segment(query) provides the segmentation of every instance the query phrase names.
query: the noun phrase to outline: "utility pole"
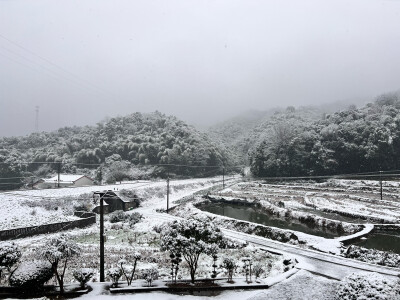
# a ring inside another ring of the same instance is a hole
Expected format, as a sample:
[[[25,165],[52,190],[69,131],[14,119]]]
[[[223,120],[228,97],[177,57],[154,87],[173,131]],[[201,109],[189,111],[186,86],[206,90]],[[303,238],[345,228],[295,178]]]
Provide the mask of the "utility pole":
[[[225,187],[225,183],[224,179],[225,175],[225,167],[223,167],[223,190]]]
[[[169,213],[169,180],[170,182],[169,175],[169,167],[166,168],[168,168],[167,179],[167,208],[166,212]]]
[[[380,180],[379,178],[380,184],[380,198],[381,200],[383,199],[383,195],[382,180],[382,171],[379,171],[380,175]]]
[[[39,124],[39,106],[36,106],[35,109],[36,114],[35,123],[35,132],[38,132]]]
[[[60,180],[61,166],[61,162],[59,162],[58,165],[58,174],[57,187],[60,188]]]
[[[105,281],[104,266],[104,207],[103,196],[101,196],[100,199],[100,282],[104,282]]]

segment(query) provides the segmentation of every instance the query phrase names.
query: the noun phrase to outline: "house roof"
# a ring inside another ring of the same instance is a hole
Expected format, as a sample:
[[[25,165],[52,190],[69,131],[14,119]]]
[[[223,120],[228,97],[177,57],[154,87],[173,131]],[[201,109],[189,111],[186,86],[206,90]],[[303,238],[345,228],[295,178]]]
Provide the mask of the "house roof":
[[[69,183],[73,183],[80,179],[84,177],[86,177],[91,180],[93,180],[92,179],[84,175],[76,175],[64,174],[60,174],[60,182]],[[55,176],[47,179],[45,179],[45,182],[58,182],[58,175]]]

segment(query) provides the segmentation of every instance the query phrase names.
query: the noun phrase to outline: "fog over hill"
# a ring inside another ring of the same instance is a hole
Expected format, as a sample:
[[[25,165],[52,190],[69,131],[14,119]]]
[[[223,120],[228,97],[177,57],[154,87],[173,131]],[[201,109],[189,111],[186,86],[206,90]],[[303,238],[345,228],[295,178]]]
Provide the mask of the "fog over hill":
[[[177,117],[191,124],[208,126],[250,109],[263,111],[278,107],[319,105],[347,99],[365,99],[398,88],[400,75],[399,1],[331,0],[244,1],[118,0],[58,0],[16,1],[0,1],[0,136],[24,135],[35,131],[35,107],[39,106],[39,131],[48,131],[67,126],[93,125],[101,119],[137,112],[147,113],[157,110]]]

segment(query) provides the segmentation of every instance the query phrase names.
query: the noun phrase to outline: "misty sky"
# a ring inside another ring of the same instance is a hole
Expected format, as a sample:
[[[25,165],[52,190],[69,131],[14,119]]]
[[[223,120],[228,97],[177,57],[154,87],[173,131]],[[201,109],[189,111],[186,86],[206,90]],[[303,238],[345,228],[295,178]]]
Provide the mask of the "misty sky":
[[[108,116],[125,115],[136,111],[147,112],[158,110],[167,114],[173,114],[193,124],[207,125],[250,109],[264,110],[278,106],[319,104],[348,99],[373,99],[377,94],[400,89],[400,1],[344,0],[287,1],[249,0],[158,0],[0,0],[0,136],[23,135],[35,130],[35,105],[40,106],[39,130],[53,130],[62,126],[94,124]]]

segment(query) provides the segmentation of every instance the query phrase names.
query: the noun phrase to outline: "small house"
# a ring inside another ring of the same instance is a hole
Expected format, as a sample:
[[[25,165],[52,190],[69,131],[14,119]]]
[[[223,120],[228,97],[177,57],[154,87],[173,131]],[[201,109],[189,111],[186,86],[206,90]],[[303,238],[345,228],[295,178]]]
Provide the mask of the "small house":
[[[51,178],[46,179],[42,179],[33,185],[36,188],[42,189],[45,188],[69,187],[89,186],[94,184],[94,180],[91,178],[87,176],[83,175],[78,175],[60,174],[60,176],[57,175]]]

